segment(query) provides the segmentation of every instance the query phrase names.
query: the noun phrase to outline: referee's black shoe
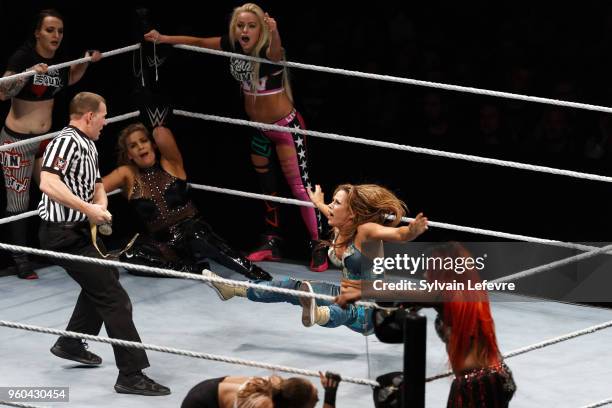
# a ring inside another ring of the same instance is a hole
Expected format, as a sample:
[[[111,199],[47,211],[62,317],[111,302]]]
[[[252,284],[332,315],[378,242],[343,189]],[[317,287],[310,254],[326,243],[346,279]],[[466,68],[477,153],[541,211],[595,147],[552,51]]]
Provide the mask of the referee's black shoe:
[[[160,396],[169,395],[171,392],[169,388],[157,383],[140,371],[130,375],[126,375],[120,372],[118,376],[117,381],[114,388],[117,393],[142,395],[147,396]]]
[[[92,366],[100,365],[102,361],[101,357],[91,352],[87,351],[88,346],[86,342],[76,339],[60,337],[50,350],[52,354],[56,355],[58,357],[78,362],[87,365],[94,365]]]

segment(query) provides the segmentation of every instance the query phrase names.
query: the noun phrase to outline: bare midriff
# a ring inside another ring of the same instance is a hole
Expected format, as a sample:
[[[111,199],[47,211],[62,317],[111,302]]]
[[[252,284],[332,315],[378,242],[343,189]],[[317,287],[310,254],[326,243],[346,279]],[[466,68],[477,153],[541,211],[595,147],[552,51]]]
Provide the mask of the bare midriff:
[[[257,96],[251,95],[244,95],[245,105],[245,110],[251,121],[266,123],[270,124],[276,122],[290,114],[293,109],[293,105],[285,92],[269,95],[261,95]]]
[[[49,131],[52,124],[52,115],[54,100],[52,99],[41,101],[29,101],[13,98],[10,110],[5,121],[6,126],[14,132],[26,134],[41,134]]]

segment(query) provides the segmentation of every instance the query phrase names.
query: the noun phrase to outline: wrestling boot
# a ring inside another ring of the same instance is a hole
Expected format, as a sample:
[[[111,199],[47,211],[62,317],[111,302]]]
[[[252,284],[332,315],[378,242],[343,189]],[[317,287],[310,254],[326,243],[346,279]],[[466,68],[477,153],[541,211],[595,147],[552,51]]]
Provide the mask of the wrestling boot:
[[[317,240],[311,240],[310,243],[311,257],[310,266],[310,270],[314,272],[323,272],[328,269],[327,250],[326,246],[322,244]]]
[[[222,283],[210,282],[205,283],[212,288],[217,294],[221,300],[226,301],[236,296],[241,297],[247,297],[247,287],[238,287]],[[219,278],[220,276],[208,270],[203,270],[202,275],[206,277]]]
[[[279,236],[271,235],[264,235],[262,241],[263,241],[260,246],[259,246],[247,256],[247,259],[252,262],[265,261],[277,261],[281,259],[280,245],[282,240]]]
[[[201,221],[199,229],[196,234],[197,242],[197,247],[193,247],[195,250],[195,258],[205,257],[213,260],[253,281],[267,281],[272,280],[272,276],[258,266],[254,264],[237,251],[231,247],[206,224]]]
[[[87,350],[88,346],[86,342],[79,339],[64,337],[60,337],[52,347],[50,350],[52,354],[56,355],[58,357],[78,362],[87,365],[91,365],[93,366],[102,364],[102,359],[97,355],[88,351]]]
[[[317,306],[315,298],[300,297],[300,303],[303,309],[302,314],[302,324],[306,327],[310,327],[316,324],[320,325],[324,325],[328,323],[330,318],[330,309],[326,306]],[[310,293],[313,293],[313,289],[309,282],[304,281],[299,285],[299,290]]]
[[[39,278],[36,272],[35,272],[31,263],[26,255],[20,255],[22,254],[13,256],[15,265],[16,275],[21,279],[34,280]]]

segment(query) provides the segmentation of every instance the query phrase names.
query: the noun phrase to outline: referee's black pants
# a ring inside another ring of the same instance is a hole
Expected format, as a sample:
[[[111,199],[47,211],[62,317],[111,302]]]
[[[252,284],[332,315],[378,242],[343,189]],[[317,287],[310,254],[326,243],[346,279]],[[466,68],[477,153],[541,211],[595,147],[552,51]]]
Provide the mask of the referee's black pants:
[[[60,259],[54,259],[55,263],[63,267],[67,272],[81,287],[81,291],[66,330],[93,335],[99,335],[103,322],[109,337],[130,341],[141,342],[132,318],[132,305],[128,295],[120,283],[118,271],[111,267]],[[91,240],[88,222],[67,223],[63,222],[50,222],[42,221],[39,233],[41,245],[44,249],[84,256],[101,258],[93,246]],[[117,366],[122,373],[127,374],[133,373],[149,366],[148,358],[144,350],[113,346]]]

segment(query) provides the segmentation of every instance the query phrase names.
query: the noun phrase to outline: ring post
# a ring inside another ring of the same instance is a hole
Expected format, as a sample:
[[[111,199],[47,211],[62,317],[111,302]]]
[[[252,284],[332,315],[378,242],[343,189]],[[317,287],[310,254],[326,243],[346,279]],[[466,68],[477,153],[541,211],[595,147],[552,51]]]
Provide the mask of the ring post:
[[[403,381],[401,389],[401,408],[425,408],[425,378],[426,356],[426,317],[413,311],[404,311],[404,323],[403,327],[404,345],[404,370]]]

